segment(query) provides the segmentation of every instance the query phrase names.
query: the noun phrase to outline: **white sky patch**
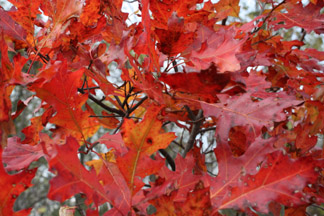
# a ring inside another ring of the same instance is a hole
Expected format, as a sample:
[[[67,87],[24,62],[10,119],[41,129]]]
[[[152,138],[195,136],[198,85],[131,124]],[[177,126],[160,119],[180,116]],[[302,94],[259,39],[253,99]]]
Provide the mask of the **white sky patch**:
[[[14,5],[12,4],[6,0],[0,0],[0,6],[2,6],[4,10],[10,10],[10,8]]]
[[[136,1],[131,3],[123,1],[122,7],[121,11],[125,13],[129,13],[127,21],[126,19],[126,24],[129,26],[135,23],[139,23],[141,21],[141,17],[137,16],[137,14],[140,14],[139,5],[140,4]]]

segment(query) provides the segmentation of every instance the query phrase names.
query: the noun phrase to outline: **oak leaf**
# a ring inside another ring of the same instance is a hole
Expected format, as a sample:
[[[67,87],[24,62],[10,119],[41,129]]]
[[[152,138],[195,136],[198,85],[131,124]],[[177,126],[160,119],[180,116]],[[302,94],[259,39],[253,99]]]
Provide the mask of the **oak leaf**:
[[[297,4],[289,3],[285,6],[287,13],[283,13],[279,11],[274,11],[274,15],[276,19],[273,23],[274,29],[277,30],[282,27],[288,29],[297,26],[303,28],[308,33],[314,30],[317,33],[323,33],[324,29],[324,15],[320,11],[324,5],[323,1],[318,1],[317,4],[308,4],[305,8],[301,2]],[[301,17],[300,14],[304,14]]]
[[[229,135],[230,129],[236,126],[243,126],[248,128],[246,136],[257,138],[260,135],[262,127],[266,127],[270,129],[273,125],[273,123],[285,120],[286,116],[283,112],[283,109],[289,107],[296,105],[300,103],[291,96],[284,94],[277,94],[265,95],[266,97],[260,100],[254,101],[251,93],[246,93],[240,96],[217,95],[220,100],[220,103],[213,104],[209,104],[205,102],[200,102],[202,108],[206,116],[213,116],[219,119],[218,120],[216,131],[216,137],[220,142],[227,143]]]
[[[136,124],[132,119],[126,119],[123,125],[121,133],[126,146],[130,150],[122,157],[117,157],[117,163],[127,182],[132,192],[133,191],[138,191],[144,183],[141,181],[144,177],[157,172],[163,165],[162,160],[153,160],[149,157],[160,149],[166,148],[176,136],[172,133],[162,133],[162,121],[158,120],[158,115],[162,107],[151,106],[147,111],[142,122]]]
[[[184,24],[184,20],[185,19],[177,17],[174,13],[168,21],[168,28],[167,30],[163,29],[156,29],[155,32],[159,38],[159,42],[160,41],[157,45],[158,48],[161,52],[170,56],[174,56],[183,51],[191,44],[194,38],[194,32],[186,32],[185,29]]]
[[[86,4],[83,8],[82,13],[80,16],[81,23],[85,25],[86,26],[90,26],[96,23],[101,16],[99,13],[100,11],[100,1],[98,0],[86,0]]]
[[[94,202],[98,205],[104,202],[111,201],[107,192],[103,188],[99,181],[98,177],[93,169],[89,171],[85,169],[81,163],[78,157],[78,149],[80,146],[76,139],[72,137],[68,137],[65,144],[61,146],[57,146],[57,155],[49,162],[50,170],[57,175],[50,181],[50,188],[48,198],[56,200],[62,202],[69,198],[78,193],[84,193],[87,197],[87,202]]]
[[[190,95],[196,95],[204,101],[211,103],[219,101],[216,94],[221,92],[224,88],[226,86],[231,82],[231,78],[229,73],[218,73],[217,68],[214,64],[207,69],[197,72],[185,73],[187,72],[182,73],[168,74],[162,74],[159,80],[164,82],[170,86],[174,90],[177,92],[183,92],[190,93]]]
[[[237,157],[233,156],[232,152],[230,148],[227,144],[218,144],[214,151],[217,159],[219,170],[217,177],[208,177],[206,182],[209,182],[210,191],[210,195],[213,206],[218,207],[222,204],[223,200],[229,196],[231,188],[236,187],[240,184],[240,179],[244,176],[248,174],[253,175],[257,173],[257,167],[265,161],[268,154],[275,151],[273,147],[274,142],[276,138],[272,138],[265,140],[258,138],[252,143],[243,155]]]
[[[201,44],[197,49],[193,50],[190,56],[190,59],[195,69],[201,70],[207,69],[211,64],[211,62],[215,63],[221,73],[223,73],[227,71],[232,72],[236,71],[240,69],[240,63],[236,55],[236,54],[240,52],[243,45],[246,39],[235,39],[236,34],[236,30],[233,28],[227,29],[221,28],[218,32],[214,32],[206,27],[201,27],[198,31],[198,36],[196,40]]]
[[[7,35],[15,39],[22,40],[20,41],[25,41],[26,37],[26,32],[23,28],[22,26],[16,24],[15,22],[7,12],[2,8],[0,8],[0,19],[1,27],[0,27],[4,32]]]
[[[154,25],[158,28],[163,29],[167,29],[167,25],[170,17],[171,17],[173,13],[176,13],[178,17],[182,17],[185,19],[190,19],[190,15],[191,16],[198,12],[194,9],[196,9],[196,5],[203,2],[202,0],[179,1],[177,0],[168,0],[161,2],[151,0],[149,1],[150,5],[150,9],[154,18]]]
[[[175,160],[176,170],[172,171],[167,167],[162,167],[158,173],[158,179],[146,195],[146,199],[151,199],[157,196],[161,196],[164,194],[169,194],[173,191],[178,191],[172,195],[172,200],[175,201],[183,202],[189,191],[193,190],[196,184],[201,180],[202,176],[198,173],[194,173],[197,163],[193,154],[190,151],[186,156],[186,158],[182,158],[179,154]]]
[[[247,175],[242,178],[239,185],[231,189],[228,196],[225,197],[220,208],[226,208],[237,207],[243,209],[248,206],[251,206],[255,209],[263,212],[267,212],[267,205],[272,199],[284,205],[291,206],[296,206],[307,203],[310,198],[307,194],[303,193],[303,189],[309,184],[315,183],[323,166],[323,161],[315,159],[311,157],[302,157],[296,160],[291,159],[280,151],[276,151],[268,155],[266,162],[262,163],[260,170],[256,175]]]
[[[18,216],[24,216],[29,215],[31,209],[22,210],[18,212],[14,212],[13,209],[14,203],[20,194],[31,186],[31,181],[34,177],[36,173],[37,169],[27,170],[27,169],[13,175],[7,174],[3,166],[2,159],[2,148],[0,148],[0,163],[1,161],[0,170],[0,185],[1,189],[0,198],[0,216],[5,216],[9,215]]]
[[[3,157],[3,162],[7,164],[8,165],[4,168],[8,171],[19,170],[28,168],[28,167],[33,161],[37,161],[39,158],[44,157],[49,160],[50,156],[51,156],[55,154],[55,150],[53,148],[50,143],[38,143],[35,145],[23,144],[20,139],[21,138],[15,137],[10,137],[9,139],[8,137],[8,142],[7,146],[4,150],[2,155]],[[44,148],[46,148],[45,152]]]
[[[56,65],[52,65],[52,68],[44,72],[53,74],[52,75],[51,79],[40,86],[35,85],[30,88],[35,90],[38,97],[45,101],[54,108],[58,112],[48,120],[50,122],[67,129],[67,132],[77,137],[84,139],[94,134],[98,127],[98,122],[93,118],[88,119],[92,112],[82,110],[82,107],[86,102],[89,96],[80,94],[77,89],[82,86],[82,77],[85,70],[81,69],[73,72],[68,70],[66,60]],[[48,77],[47,73],[39,76]]]

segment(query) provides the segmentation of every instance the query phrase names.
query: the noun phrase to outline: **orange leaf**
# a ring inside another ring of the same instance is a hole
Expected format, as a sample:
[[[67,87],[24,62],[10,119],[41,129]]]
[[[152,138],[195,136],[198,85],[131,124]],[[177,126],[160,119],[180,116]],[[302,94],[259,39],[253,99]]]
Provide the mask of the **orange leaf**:
[[[156,172],[160,169],[163,164],[159,161],[150,159],[151,155],[160,149],[166,148],[176,136],[172,133],[162,133],[162,123],[157,117],[162,107],[151,106],[147,111],[143,121],[136,124],[132,119],[126,119],[122,128],[122,134],[125,145],[129,148],[129,152],[122,158],[121,157],[117,158],[117,162],[128,183],[131,190],[139,190],[142,184],[142,178],[146,176]]]
[[[99,13],[100,9],[100,0],[86,0],[86,5],[83,9],[83,11],[80,17],[81,22],[86,26],[90,26],[96,23],[101,16]]]

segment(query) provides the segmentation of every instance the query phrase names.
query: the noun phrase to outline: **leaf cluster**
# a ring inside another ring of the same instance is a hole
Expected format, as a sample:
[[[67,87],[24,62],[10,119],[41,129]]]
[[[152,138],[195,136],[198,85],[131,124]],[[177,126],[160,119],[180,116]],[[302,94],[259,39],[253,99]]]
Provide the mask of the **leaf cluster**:
[[[226,215],[226,209],[233,209],[251,215],[266,214],[305,215],[308,205],[318,206],[324,202],[323,185],[324,150],[319,138],[324,128],[324,65],[324,53],[318,49],[305,47],[304,39],[310,33],[324,36],[323,0],[311,0],[305,6],[300,0],[259,0],[260,13],[247,23],[240,16],[239,0],[227,0],[216,2],[197,0],[141,0],[132,2],[139,6],[135,14],[141,21],[134,23],[128,22],[131,15],[123,11],[123,0],[61,0],[23,1],[9,0],[13,5],[10,10],[0,9],[0,50],[1,54],[0,99],[0,136],[1,140],[0,195],[0,215],[28,215],[31,209],[13,212],[14,202],[22,192],[32,186],[31,181],[37,171],[29,166],[41,158],[46,159],[50,172],[56,176],[50,180],[49,199],[62,202],[78,194],[84,201],[84,207],[62,207],[60,212],[77,212],[84,215],[99,215],[100,206],[109,203],[109,210],[103,215]],[[33,115],[28,126],[16,132],[14,122],[29,107],[33,107]],[[18,86],[32,93],[28,99],[20,99],[16,105],[9,99]],[[302,29],[301,38],[288,40],[282,36],[282,31],[294,27]],[[38,98],[41,102],[38,107],[33,106],[31,100]],[[95,155],[94,159],[84,161],[84,155]],[[107,132],[97,137],[103,127]],[[210,169],[212,161],[218,166]]]

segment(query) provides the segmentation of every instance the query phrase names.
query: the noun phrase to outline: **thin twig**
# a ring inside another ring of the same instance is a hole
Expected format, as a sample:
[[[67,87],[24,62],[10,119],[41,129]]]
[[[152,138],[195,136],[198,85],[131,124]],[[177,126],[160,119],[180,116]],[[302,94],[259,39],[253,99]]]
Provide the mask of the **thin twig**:
[[[84,90],[88,90],[86,91],[96,89],[100,89],[100,87],[99,86],[95,86],[95,87],[81,88]]]
[[[167,126],[166,125],[171,123],[171,121],[167,121],[163,123],[162,126],[163,127]]]
[[[203,133],[209,131],[215,130],[216,129],[216,125],[215,127],[206,128],[199,130],[199,133]]]
[[[168,72],[172,69],[172,68],[177,67],[180,65],[182,65],[186,63],[187,62],[182,62],[180,63],[175,64],[177,65],[173,65],[173,67],[169,69],[164,71],[165,73],[165,71]]]
[[[214,151],[212,150],[210,150],[206,152],[203,152],[203,154],[207,154],[214,153]]]
[[[264,19],[263,21],[263,25],[257,28],[252,32],[250,33],[253,34],[254,34],[260,30],[268,19],[269,19],[273,11],[286,2],[285,0],[284,0],[276,6],[272,8],[272,9],[267,15]]]
[[[96,103],[96,104],[100,106],[106,110],[110,112],[120,114],[118,115],[123,116],[125,115],[123,111],[113,108],[110,107],[106,105],[101,101],[96,99],[93,95],[89,94],[88,96],[90,100],[91,100]]]
[[[305,38],[306,34],[306,32],[304,28],[302,28],[302,35],[300,41],[303,42]]]
[[[312,204],[312,206],[313,206],[320,209],[324,211],[324,207],[320,206],[316,204]]]
[[[277,33],[267,38],[256,42],[250,45],[252,46],[256,45],[260,43],[265,42],[271,39],[279,34],[280,33]]]
[[[172,142],[184,150],[185,149],[182,144],[178,143],[177,141],[173,140]]]
[[[121,122],[119,124],[115,130],[114,130],[113,134],[116,134],[121,127],[124,121],[124,118],[122,118]]]

